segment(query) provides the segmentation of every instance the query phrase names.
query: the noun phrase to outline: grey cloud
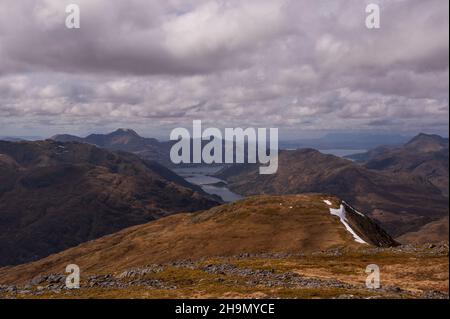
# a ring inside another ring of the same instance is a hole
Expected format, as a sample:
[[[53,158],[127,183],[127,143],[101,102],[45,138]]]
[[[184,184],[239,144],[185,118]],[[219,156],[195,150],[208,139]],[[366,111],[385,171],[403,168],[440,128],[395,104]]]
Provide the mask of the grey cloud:
[[[24,122],[42,129],[44,119],[57,128],[71,127],[80,130],[101,127],[152,124],[148,130],[189,124],[192,119],[201,119],[217,126],[245,125],[278,126],[288,129],[304,128],[312,130],[358,128],[381,126],[399,130],[427,126],[431,128],[448,115],[448,2],[439,0],[379,1],[382,9],[381,30],[367,30],[364,25],[365,3],[359,0],[321,1],[296,0],[202,1],[153,1],[137,0],[127,1],[79,0],[82,17],[80,30],[69,30],[64,27],[65,5],[75,1],[47,0],[3,0],[0,4],[0,111],[3,130],[13,129]]]
[[[276,2],[266,1],[250,1],[232,7],[221,1],[199,1],[185,14],[176,14],[169,2],[137,0],[111,3],[105,0],[79,0],[82,16],[82,27],[78,30],[70,30],[64,27],[65,6],[73,1],[48,0],[26,1],[8,1],[0,5],[3,33],[1,40],[4,47],[4,55],[17,63],[19,70],[26,67],[36,70],[59,70],[65,72],[108,72],[124,74],[193,74],[209,72],[224,68],[248,65],[243,57],[246,51],[277,35],[281,28],[281,13],[277,11],[280,6]],[[28,17],[24,18],[27,12],[31,12]]]

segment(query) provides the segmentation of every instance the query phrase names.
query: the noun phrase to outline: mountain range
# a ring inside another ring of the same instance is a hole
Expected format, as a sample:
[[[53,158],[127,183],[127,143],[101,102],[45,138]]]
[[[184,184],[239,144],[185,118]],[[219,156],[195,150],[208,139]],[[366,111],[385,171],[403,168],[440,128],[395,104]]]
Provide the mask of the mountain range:
[[[364,165],[331,155],[327,155],[312,149],[303,149],[292,151],[281,151],[279,155],[279,168],[277,173],[273,175],[259,175],[256,165],[236,165],[224,169],[215,176],[227,181],[230,189],[240,194],[248,195],[265,194],[292,194],[308,192],[322,192],[338,196],[351,203],[375,219],[393,236],[398,237],[410,232],[415,232],[428,223],[437,221],[448,216],[448,198],[439,178],[415,174],[408,170],[373,169],[373,165]],[[448,178],[448,151],[445,147],[445,139],[443,139],[443,148],[429,145],[430,138],[422,134],[413,139],[407,144],[412,156],[419,153],[411,150],[419,147],[434,151],[427,154],[427,159],[431,155],[432,160],[422,162],[422,166],[434,171],[442,179]],[[447,152],[447,157],[443,156],[436,165],[436,152],[443,153]],[[448,240],[448,234],[443,233],[439,240]],[[404,159],[408,163],[407,152]]]
[[[120,128],[110,133],[104,134],[91,134],[86,137],[79,137],[74,135],[62,134],[52,136],[50,139],[61,142],[67,142],[72,141],[94,145],[111,150],[119,150],[133,153],[146,160],[155,161],[169,168],[196,167],[206,164],[202,163],[193,163],[193,152],[190,153],[190,163],[186,163],[174,164],[170,158],[170,153],[171,147],[178,141],[159,141],[156,139],[143,137],[137,134],[134,130]],[[222,142],[222,163],[225,163],[225,146]],[[202,148],[210,141],[201,139],[200,143]],[[191,150],[195,140],[191,138],[190,142]],[[224,165],[222,164],[208,164],[209,165]],[[247,158],[247,154],[245,154],[245,162]]]
[[[294,151],[280,151],[279,171],[276,175],[261,176],[255,171],[255,166],[244,164],[227,166],[216,176],[228,181],[229,188],[237,193],[244,195],[269,194],[291,194],[305,192],[323,192],[342,197],[368,213],[392,234],[396,237],[412,232],[418,232],[420,228],[429,223],[435,223],[448,215],[448,139],[435,135],[429,135],[421,133],[408,141],[402,136],[394,136],[390,145],[377,147],[365,153],[348,156],[349,161],[330,155],[325,155],[310,149],[302,149]],[[144,159],[152,159],[170,168],[174,167],[169,158],[170,148],[173,142],[160,142],[155,139],[142,137],[130,129],[120,129],[108,134],[91,134],[85,138],[69,135],[57,135],[52,138],[59,141],[75,141],[92,144],[108,149],[132,152]],[[345,136],[339,136],[324,138],[329,142],[345,140]],[[379,143],[377,136],[369,135],[362,139]],[[433,240],[446,239],[444,231],[441,236],[430,236]],[[423,241],[428,237],[419,236]],[[445,227],[445,223],[441,220],[441,224]],[[411,238],[409,235],[402,238]]]
[[[331,133],[319,138],[315,138],[307,139],[299,138],[292,140],[284,140],[280,141],[280,149],[290,149],[311,148],[323,150],[332,149],[340,149],[353,150],[370,149],[386,143],[390,145],[400,145],[407,142],[411,138],[409,137],[397,134],[370,134],[357,132],[359,133]]]
[[[119,150],[134,153],[144,159],[157,162],[166,166],[170,166],[171,164],[169,156],[172,142],[161,142],[153,138],[147,138],[139,136],[133,129],[126,129],[120,128],[115,131],[107,134],[90,134],[85,138],[67,134],[63,134],[52,136],[50,139],[61,142],[73,142],[71,141],[96,145],[96,146],[112,150]]]
[[[0,142],[0,265],[12,265],[31,261],[136,224],[141,224],[173,213],[195,211],[212,207],[220,203],[220,199],[205,193],[200,188],[189,183],[168,169],[155,162],[146,161],[130,153],[110,151],[90,144],[74,142],[63,143],[50,140],[33,142]]]
[[[259,175],[259,164],[240,164],[224,166],[217,174],[231,190],[250,197],[229,204],[193,185],[164,166],[171,144],[141,137],[132,130],[121,129],[106,135],[96,134],[83,138],[61,134],[50,140],[30,142],[0,142],[0,297],[34,296],[49,297],[73,296],[82,298],[127,297],[274,297],[334,297],[339,296],[415,298],[448,298],[448,245],[404,246],[398,244],[448,241],[448,200],[442,180],[448,169],[448,140],[422,134],[403,145],[381,147],[349,160],[310,149],[279,152],[279,171],[273,175]],[[374,292],[362,285],[367,275],[364,271],[369,261],[391,269],[383,288]],[[65,289],[64,267],[74,262],[82,268],[82,289],[70,292]],[[408,167],[408,157],[421,164]],[[379,156],[389,156],[394,159],[383,161]],[[436,276],[422,276],[425,271]]]
[[[449,193],[449,139],[436,135],[430,135],[421,133],[403,145],[394,147],[390,146],[380,146],[365,153],[350,155],[347,157],[363,164],[366,168],[379,171],[394,172],[401,172],[410,173],[424,178],[440,189],[444,195],[448,197]]]

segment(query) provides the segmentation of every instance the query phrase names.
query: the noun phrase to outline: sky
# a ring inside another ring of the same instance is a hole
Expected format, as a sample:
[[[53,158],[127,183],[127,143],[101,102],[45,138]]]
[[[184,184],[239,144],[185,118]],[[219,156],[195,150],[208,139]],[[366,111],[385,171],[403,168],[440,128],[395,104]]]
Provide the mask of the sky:
[[[193,120],[202,120],[205,127],[278,127],[283,138],[315,137],[332,132],[362,132],[393,133],[413,135],[419,132],[436,133],[448,136],[449,117],[449,2],[445,0],[390,0],[380,1],[342,0],[265,0],[212,1],[195,0],[116,0],[0,0],[0,136],[30,135],[47,137],[59,133],[86,135],[93,132],[104,133],[120,127],[132,128],[142,135],[168,139],[171,130],[176,127],[190,128]],[[81,29],[66,29],[66,4],[77,3],[81,11]],[[378,3],[381,9],[380,29],[365,28],[367,3]]]

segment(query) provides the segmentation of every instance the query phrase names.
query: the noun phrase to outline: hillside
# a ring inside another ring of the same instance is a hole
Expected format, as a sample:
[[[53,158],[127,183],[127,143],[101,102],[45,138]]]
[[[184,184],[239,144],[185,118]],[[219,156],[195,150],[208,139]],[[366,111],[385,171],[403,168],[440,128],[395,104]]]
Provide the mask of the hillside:
[[[311,149],[293,151],[281,151],[279,155],[279,168],[277,173],[272,175],[259,175],[257,165],[236,165],[219,172],[218,177],[227,180],[229,188],[239,194],[249,195],[264,194],[291,194],[309,192],[319,192],[335,195],[345,200],[375,219],[393,236],[399,236],[410,231],[415,231],[425,224],[448,214],[448,201],[435,186],[420,177],[409,174],[382,172],[367,169],[351,161],[331,155],[326,155]]]
[[[176,174],[156,163],[143,161],[136,156],[128,153],[112,152],[90,145],[73,142],[64,143],[47,140],[35,142],[0,142],[0,265],[18,264],[31,261],[136,224],[140,224],[180,211],[195,211],[212,207],[219,203],[216,199],[202,192],[201,189],[188,183]]]
[[[399,237],[398,241],[402,243],[413,243],[411,244],[428,242],[429,243],[436,243],[441,242],[444,237],[448,242],[449,230],[449,217],[447,216],[442,218],[424,225],[419,230],[405,234]]]
[[[15,298],[346,298],[448,298],[448,244],[428,246],[399,246],[382,230],[368,218],[336,197],[317,194],[286,196],[257,196],[197,213],[172,215],[143,225],[135,226],[67,250],[39,261],[14,267],[0,268],[0,297]],[[81,267],[80,289],[70,290],[65,287],[65,266],[73,262]],[[379,289],[366,289],[366,267],[370,264],[378,264],[381,270],[382,281]],[[369,242],[361,244],[360,239]]]
[[[114,272],[150,264],[218,256],[231,256],[246,253],[254,254],[261,253],[305,253],[340,247],[354,248],[375,246],[388,247],[397,244],[385,232],[365,216],[354,211],[346,204],[345,226],[338,216],[331,214],[331,208],[338,209],[342,203],[338,198],[324,195],[294,195],[292,196],[264,196],[254,197],[191,214],[179,214],[162,218],[156,221],[126,229],[114,234],[86,243],[36,262],[0,271],[0,282],[18,282],[24,280],[29,280],[43,272],[47,273],[58,272],[70,263],[76,263],[86,272]],[[361,243],[361,239],[367,243]]]
[[[353,159],[361,163],[367,168],[381,171],[410,173],[421,177],[429,181],[441,190],[444,195],[448,197],[449,191],[449,144],[448,140],[437,135],[430,135],[421,133],[402,146],[396,147],[380,147],[361,154],[350,155],[348,158]]]

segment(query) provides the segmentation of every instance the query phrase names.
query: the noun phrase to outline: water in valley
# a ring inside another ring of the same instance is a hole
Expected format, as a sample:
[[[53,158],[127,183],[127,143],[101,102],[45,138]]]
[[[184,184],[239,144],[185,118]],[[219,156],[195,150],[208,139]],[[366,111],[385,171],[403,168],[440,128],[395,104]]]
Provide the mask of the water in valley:
[[[231,202],[236,201],[243,198],[243,196],[237,194],[228,189],[226,181],[220,179],[212,176],[209,176],[216,173],[222,169],[222,166],[208,166],[204,166],[184,168],[178,168],[174,169],[174,172],[183,177],[187,181],[193,184],[201,187],[206,193],[216,195],[222,198],[223,201],[227,202]]]
[[[220,171],[224,167],[222,166],[201,165],[203,166],[178,168],[172,170],[182,177],[187,181],[202,188],[206,193],[216,195],[222,198],[223,201],[228,202],[234,202],[245,197],[231,191],[227,186],[227,182],[218,178],[211,176]],[[325,154],[331,154],[342,157],[348,155],[365,152],[365,150],[353,150],[331,149],[326,150],[318,150]]]

